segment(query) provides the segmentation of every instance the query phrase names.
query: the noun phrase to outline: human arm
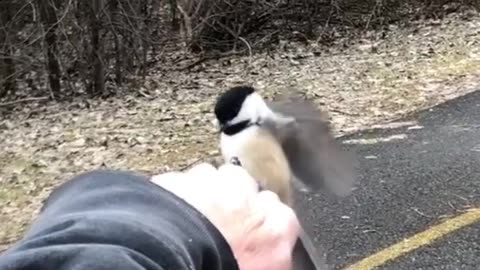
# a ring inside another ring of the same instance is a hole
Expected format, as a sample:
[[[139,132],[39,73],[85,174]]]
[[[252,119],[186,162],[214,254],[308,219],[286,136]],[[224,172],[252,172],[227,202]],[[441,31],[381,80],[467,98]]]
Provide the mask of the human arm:
[[[33,269],[113,269],[118,270],[129,269],[133,270],[148,269],[156,270],[191,269],[197,270],[206,269],[238,269],[236,260],[229,245],[215,226],[193,207],[169,191],[149,181],[148,177],[120,171],[92,171],[78,176],[56,188],[47,200],[41,212],[23,238],[9,249],[0,255],[0,269],[10,270]]]

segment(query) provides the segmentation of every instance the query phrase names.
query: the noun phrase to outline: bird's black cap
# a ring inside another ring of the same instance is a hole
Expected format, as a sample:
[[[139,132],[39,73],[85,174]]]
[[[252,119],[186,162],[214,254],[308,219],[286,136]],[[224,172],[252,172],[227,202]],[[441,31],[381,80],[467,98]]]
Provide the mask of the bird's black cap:
[[[229,89],[218,97],[214,109],[214,113],[218,121],[221,126],[225,125],[226,123],[236,117],[240,111],[243,103],[247,97],[255,91],[254,87],[246,86],[236,86]]]

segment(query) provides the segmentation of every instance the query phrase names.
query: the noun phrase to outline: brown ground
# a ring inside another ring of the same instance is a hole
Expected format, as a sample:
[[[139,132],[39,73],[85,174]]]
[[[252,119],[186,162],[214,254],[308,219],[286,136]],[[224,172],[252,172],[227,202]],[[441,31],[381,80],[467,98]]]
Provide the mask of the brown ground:
[[[480,76],[480,16],[472,13],[468,16],[452,15],[443,21],[427,21],[407,29],[395,29],[384,39],[377,38],[375,33],[366,34],[364,38],[346,49],[331,48],[327,51],[314,45],[306,46],[287,44],[272,56],[265,54],[208,62],[195,72],[171,72],[167,74],[152,74],[143,87],[153,97],[142,99],[130,97],[105,101],[92,101],[89,108],[80,102],[68,105],[55,104],[40,108],[28,106],[14,116],[0,121],[0,205],[0,245],[4,248],[19,237],[50,190],[73,174],[89,169],[101,167],[132,169],[152,173],[180,167],[216,152],[216,139],[212,121],[211,106],[217,92],[237,83],[253,83],[268,97],[279,91],[289,87],[303,91],[316,100],[329,114],[337,135],[369,127],[465,94],[478,88]]]

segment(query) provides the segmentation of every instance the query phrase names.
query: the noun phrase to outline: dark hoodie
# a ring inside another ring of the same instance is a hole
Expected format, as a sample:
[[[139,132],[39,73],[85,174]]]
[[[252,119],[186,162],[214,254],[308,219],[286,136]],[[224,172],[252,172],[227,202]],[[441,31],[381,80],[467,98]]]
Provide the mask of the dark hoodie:
[[[0,270],[7,270],[67,270],[96,270],[100,269],[127,270],[147,269],[152,270],[181,270],[185,269],[198,270],[238,270],[237,264],[230,247],[218,230],[200,213],[177,196],[149,181],[147,177],[128,172],[99,170],[81,174],[57,188],[46,201],[40,214],[22,239],[0,255]]]

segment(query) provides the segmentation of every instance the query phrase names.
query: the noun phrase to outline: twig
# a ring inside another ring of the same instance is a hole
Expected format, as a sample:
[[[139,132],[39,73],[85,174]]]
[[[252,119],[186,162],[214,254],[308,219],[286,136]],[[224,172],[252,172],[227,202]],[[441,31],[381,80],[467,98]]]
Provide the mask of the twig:
[[[198,59],[192,63],[188,64],[187,66],[176,69],[176,71],[182,71],[189,70],[198,65],[206,61],[211,60],[218,60],[225,57],[228,57],[242,54],[245,50],[240,50],[242,51],[231,51],[224,53],[216,53],[212,55],[205,55]]]
[[[413,207],[412,210],[418,214],[425,217],[432,218],[432,216],[428,215],[425,214],[420,211],[416,208]]]
[[[205,157],[200,157],[198,158],[193,161],[188,163],[180,168],[179,171],[183,171],[189,168],[204,158]]]
[[[240,40],[247,46],[249,55],[248,60],[247,68],[245,69],[246,75],[247,76],[250,72],[250,70],[252,66],[251,64],[252,60],[252,50],[251,46],[247,40],[242,37],[238,36],[239,41]]]
[[[356,113],[350,113],[340,110],[336,109],[332,109],[329,111],[334,112],[345,115],[352,116],[360,116]]]
[[[202,157],[197,158],[191,162],[190,162],[183,166],[178,170],[183,171],[191,167],[195,164],[202,160],[206,160],[214,158],[216,156],[218,156],[218,153],[212,153],[214,154],[209,154],[205,156],[200,156]]]
[[[21,103],[25,103],[37,101],[47,100],[50,98],[47,96],[43,96],[45,97],[38,97],[28,98],[12,101],[10,102],[0,103],[0,107],[4,107],[14,105]]]
[[[178,68],[177,71],[182,71],[189,70],[198,65],[208,60],[215,59],[215,57],[211,57],[203,56],[202,57],[193,62],[188,65],[184,67]]]
[[[151,99],[152,97],[153,96],[149,95],[143,91],[142,90],[138,90],[138,93],[142,96],[146,98],[147,98]]]

